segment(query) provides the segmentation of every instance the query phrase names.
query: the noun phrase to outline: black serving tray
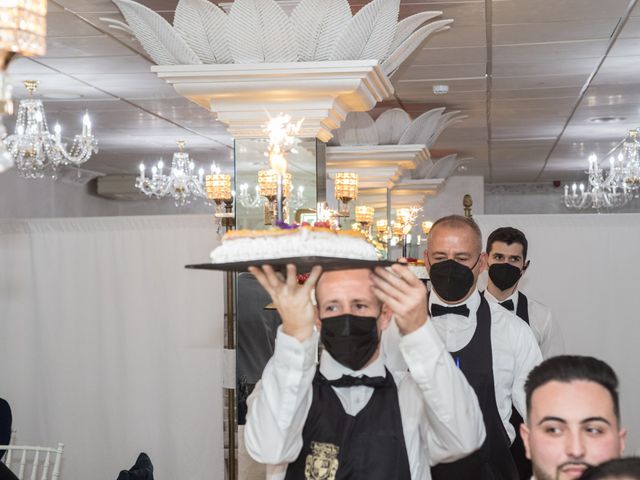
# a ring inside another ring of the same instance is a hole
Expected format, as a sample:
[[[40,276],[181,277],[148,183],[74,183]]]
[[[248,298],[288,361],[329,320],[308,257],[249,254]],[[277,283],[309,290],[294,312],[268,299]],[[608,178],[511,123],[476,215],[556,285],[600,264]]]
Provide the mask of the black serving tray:
[[[210,263],[186,265],[185,268],[240,272],[247,272],[249,266],[271,265],[277,271],[285,270],[287,264],[294,264],[297,268],[297,273],[306,273],[310,271],[314,265],[319,265],[323,267],[323,271],[328,271],[367,268],[372,269],[378,266],[385,267],[398,263],[394,261],[378,260],[369,260],[349,259],[333,257],[307,256],[309,257],[294,257],[274,259],[255,260],[238,262],[222,263]]]

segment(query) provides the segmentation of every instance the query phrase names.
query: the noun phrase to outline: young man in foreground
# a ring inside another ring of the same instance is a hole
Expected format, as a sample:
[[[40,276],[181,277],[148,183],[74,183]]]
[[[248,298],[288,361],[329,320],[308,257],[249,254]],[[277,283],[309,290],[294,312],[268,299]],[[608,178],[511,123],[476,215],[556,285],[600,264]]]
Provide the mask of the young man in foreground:
[[[524,441],[527,457],[532,460],[534,480],[561,480],[578,479],[587,468],[621,456],[625,446],[626,430],[621,428],[618,394],[618,379],[611,367],[604,362],[593,357],[577,356],[559,356],[548,359],[532,370],[525,385],[528,416],[527,422],[521,425],[520,432]]]
[[[250,269],[270,295],[284,322],[277,335],[275,351],[249,401],[245,438],[248,452],[257,461],[268,464],[269,479],[298,479],[429,480],[431,466],[443,461],[451,462],[478,449],[486,438],[483,420],[475,394],[455,365],[428,319],[426,288],[405,266],[394,265],[391,272],[379,267],[373,272],[364,269],[329,272],[320,275],[320,268],[316,266],[303,286],[297,286],[295,266],[288,265],[286,280],[269,266]],[[402,336],[399,347],[411,371],[389,373],[379,340],[393,313]],[[324,348],[318,367],[316,355],[319,340]],[[310,302],[314,286],[317,308]]]

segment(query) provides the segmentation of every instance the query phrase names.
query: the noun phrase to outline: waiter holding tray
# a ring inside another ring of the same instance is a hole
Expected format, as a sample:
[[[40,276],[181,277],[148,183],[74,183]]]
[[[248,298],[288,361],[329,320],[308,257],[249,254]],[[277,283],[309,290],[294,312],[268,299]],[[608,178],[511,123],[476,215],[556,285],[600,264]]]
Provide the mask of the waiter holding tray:
[[[426,286],[405,266],[396,264],[389,268],[339,270],[322,273],[321,266],[314,266],[306,282],[298,286],[295,265],[287,265],[285,276],[268,265],[248,268],[270,295],[282,319],[277,335],[274,353],[264,370],[262,378],[249,398],[245,438],[247,450],[256,461],[267,464],[268,479],[304,480],[311,479],[395,480],[430,479],[430,467],[441,462],[450,462],[476,451],[485,439],[484,423],[475,393],[455,364],[428,318]],[[393,314],[401,334],[400,349],[410,371],[389,373],[379,341]],[[325,347],[317,364],[318,342]]]

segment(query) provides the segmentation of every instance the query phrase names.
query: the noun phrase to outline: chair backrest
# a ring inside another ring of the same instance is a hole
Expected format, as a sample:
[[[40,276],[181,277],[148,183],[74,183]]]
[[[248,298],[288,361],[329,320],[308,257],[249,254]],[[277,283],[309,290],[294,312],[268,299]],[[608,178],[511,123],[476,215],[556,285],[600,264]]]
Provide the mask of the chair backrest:
[[[7,450],[6,455],[1,461],[16,474],[19,480],[58,480],[60,476],[61,461],[64,448],[64,444],[60,443],[56,448],[33,446],[7,445],[6,446],[0,445],[0,450]]]

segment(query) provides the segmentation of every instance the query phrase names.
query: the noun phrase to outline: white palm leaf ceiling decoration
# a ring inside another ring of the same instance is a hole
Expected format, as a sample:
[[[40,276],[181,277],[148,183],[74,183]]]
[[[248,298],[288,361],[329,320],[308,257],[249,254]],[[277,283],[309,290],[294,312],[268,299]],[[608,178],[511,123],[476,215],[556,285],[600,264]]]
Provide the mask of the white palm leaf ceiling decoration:
[[[229,14],[206,0],[179,0],[173,26],[162,17],[145,6],[131,0],[113,0],[121,11],[133,33],[154,62],[160,65],[238,63],[236,64],[376,59],[387,75],[393,74],[406,59],[433,33],[446,29],[453,20],[440,20],[424,24],[442,13],[438,11],[417,13],[398,22],[399,0],[373,0],[352,16],[348,0],[301,0],[289,17],[275,0],[235,0]]]
[[[408,144],[425,145],[428,149],[432,146],[440,133],[447,127],[462,120],[467,117],[458,111],[444,113],[445,107],[440,107],[429,110],[413,120],[405,110],[396,108],[387,110],[380,115],[375,122],[367,112],[355,112],[349,113],[346,119],[338,130],[331,142],[332,145],[350,146],[381,145],[404,145]]]

